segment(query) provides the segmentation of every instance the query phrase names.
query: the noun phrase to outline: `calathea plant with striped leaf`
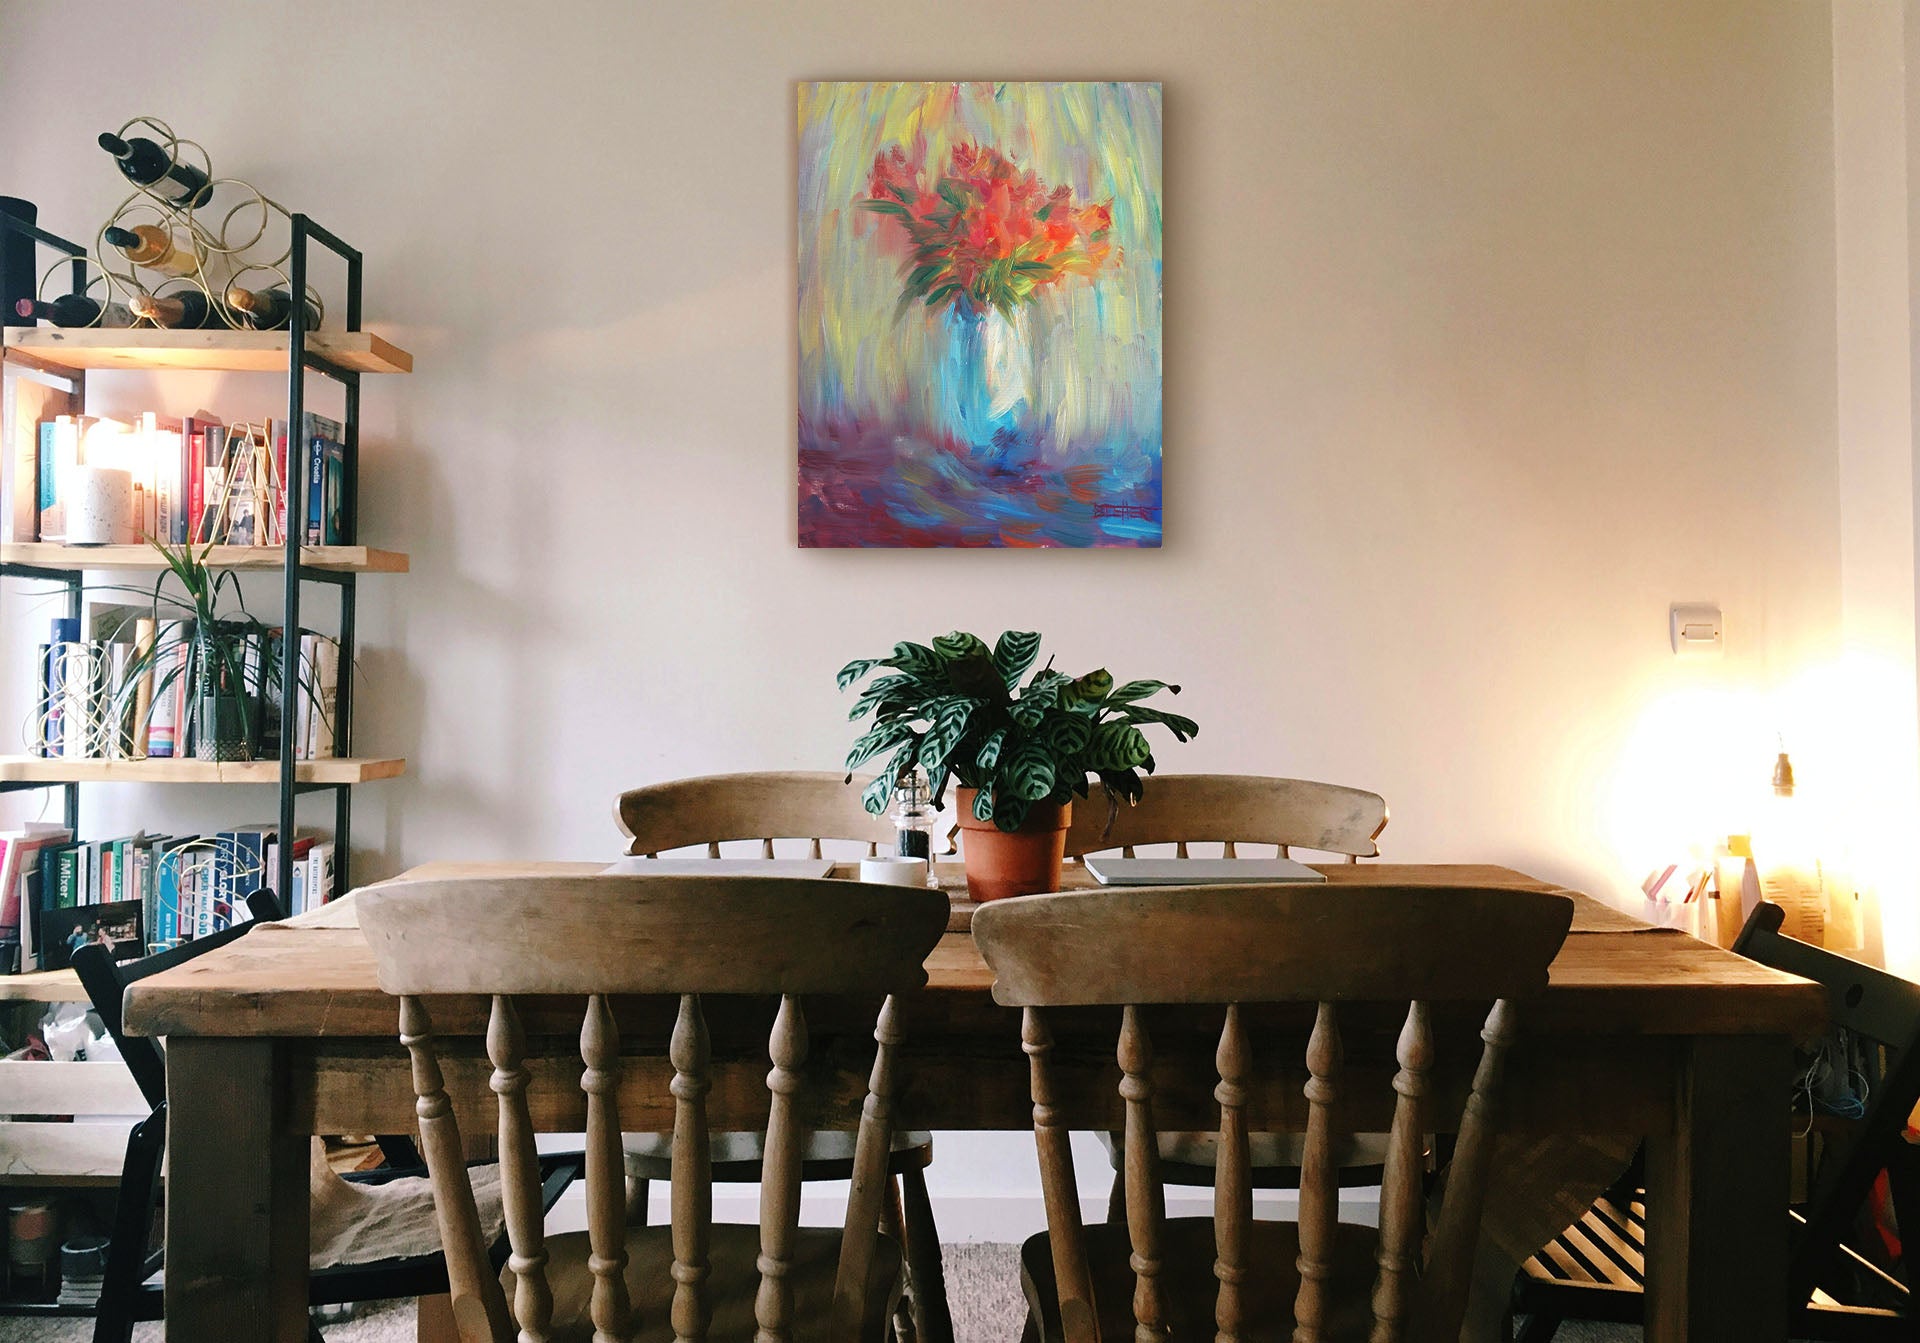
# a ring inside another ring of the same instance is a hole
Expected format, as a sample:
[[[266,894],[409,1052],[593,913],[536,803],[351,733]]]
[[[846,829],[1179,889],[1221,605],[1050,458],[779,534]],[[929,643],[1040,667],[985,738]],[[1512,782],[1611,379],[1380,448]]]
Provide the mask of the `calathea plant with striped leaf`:
[[[1021,679],[1038,660],[1041,640],[1037,633],[1008,631],[990,647],[975,634],[955,632],[933,640],[931,646],[901,641],[888,656],[850,661],[837,675],[842,692],[877,670],[886,672],[867,683],[849,714],[850,721],[872,716],[872,726],[854,743],[844,763],[850,772],[884,755],[881,771],[862,793],[866,811],[881,814],[900,780],[916,767],[927,773],[937,807],[950,781],[974,790],[973,816],[1006,832],[1018,829],[1034,804],[1089,797],[1092,781],[1100,782],[1111,805],[1137,802],[1156,763],[1143,727],[1159,725],[1183,742],[1198,734],[1195,721],[1142,703],[1162,691],[1178,694],[1180,686],[1150,679],[1118,684],[1104,668],[1076,677],[1054,669],[1051,658],[1021,685]]]

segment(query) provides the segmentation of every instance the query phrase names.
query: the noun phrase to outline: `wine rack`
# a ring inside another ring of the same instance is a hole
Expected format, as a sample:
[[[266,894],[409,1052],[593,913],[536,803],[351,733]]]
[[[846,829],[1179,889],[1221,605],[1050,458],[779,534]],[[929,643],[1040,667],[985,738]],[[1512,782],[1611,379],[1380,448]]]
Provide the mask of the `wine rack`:
[[[105,314],[118,308],[159,327],[245,331],[290,325],[292,308],[301,308],[309,331],[325,324],[325,301],[317,287],[295,280],[292,259],[300,244],[290,210],[242,179],[215,177],[207,151],[154,117],[140,115],[100,139],[103,147],[114,145],[134,157],[136,145],[188,176],[184,183],[171,178],[177,197],[126,172],[135,189],[116,206],[96,236],[93,254],[71,253],[74,277],[68,284],[69,294],[91,299],[97,286],[99,313],[80,329],[110,327]],[[285,314],[259,323],[233,297],[277,288],[286,295]],[[41,277],[35,291],[43,301],[57,301],[49,292],[64,262],[56,261]],[[267,242],[286,230],[288,246],[276,252]],[[223,210],[207,209],[216,193],[225,197]],[[181,309],[162,322],[154,309]],[[157,279],[143,282],[141,268]]]

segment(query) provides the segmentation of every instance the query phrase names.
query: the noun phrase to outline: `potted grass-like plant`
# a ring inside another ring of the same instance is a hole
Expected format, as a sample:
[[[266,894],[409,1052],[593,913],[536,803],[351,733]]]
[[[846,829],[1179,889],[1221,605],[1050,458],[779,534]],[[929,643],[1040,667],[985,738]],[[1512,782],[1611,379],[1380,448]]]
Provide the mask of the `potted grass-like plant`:
[[[889,656],[851,661],[837,675],[843,691],[878,669],[888,670],[865,686],[849,715],[854,721],[871,714],[874,724],[855,742],[845,761],[849,772],[883,754],[886,762],[861,797],[868,812],[881,813],[899,781],[915,768],[927,771],[937,807],[949,782],[955,782],[969,892],[977,901],[1058,889],[1073,798],[1089,799],[1093,781],[1100,783],[1110,808],[1137,802],[1156,763],[1142,727],[1159,725],[1184,742],[1199,731],[1194,721],[1141,703],[1163,690],[1177,694],[1180,686],[1146,679],[1117,685],[1104,668],[1076,678],[1053,669],[1051,660],[1020,684],[1040,655],[1039,634],[1009,631],[991,647],[975,635],[956,631],[924,645],[902,641]]]
[[[172,620],[190,625],[183,645],[156,640],[133,656],[115,713],[123,720],[135,706],[137,682],[151,677],[151,702],[157,703],[178,684],[187,688],[185,728],[191,731],[196,759],[237,762],[255,758],[261,748],[265,702],[278,699],[281,671],[278,659],[269,655],[274,631],[247,610],[236,572],[206,565],[207,550],[150,541],[168,565],[149,594],[155,630]],[[167,576],[176,580],[184,594],[176,597],[163,591]]]

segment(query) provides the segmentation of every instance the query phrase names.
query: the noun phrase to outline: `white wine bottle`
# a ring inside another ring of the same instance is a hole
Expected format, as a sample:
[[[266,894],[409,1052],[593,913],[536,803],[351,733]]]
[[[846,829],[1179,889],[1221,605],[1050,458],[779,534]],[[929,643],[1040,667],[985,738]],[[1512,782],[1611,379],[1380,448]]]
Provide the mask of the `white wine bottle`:
[[[131,300],[129,306],[133,314],[159,327],[174,329],[224,328],[226,324],[207,295],[196,288],[187,288],[163,295],[139,294]]]
[[[165,274],[177,276],[192,276],[199,270],[199,262],[191,246],[166,230],[150,224],[139,224],[130,229],[111,226],[104,231],[104,241],[121,251],[131,263]]]
[[[206,173],[196,167],[177,161],[168,150],[153,140],[139,136],[129,140],[110,133],[98,136],[98,144],[115,158],[120,171],[128,180],[148,188],[163,199],[176,206],[203,207],[211,199],[212,187]]]
[[[230,308],[244,315],[251,328],[265,330],[285,328],[289,325],[292,306],[289,291],[281,286],[255,291],[235,284],[226,291],[226,300]],[[305,296],[305,328],[311,330],[318,327],[321,317],[319,309],[311,296]]]

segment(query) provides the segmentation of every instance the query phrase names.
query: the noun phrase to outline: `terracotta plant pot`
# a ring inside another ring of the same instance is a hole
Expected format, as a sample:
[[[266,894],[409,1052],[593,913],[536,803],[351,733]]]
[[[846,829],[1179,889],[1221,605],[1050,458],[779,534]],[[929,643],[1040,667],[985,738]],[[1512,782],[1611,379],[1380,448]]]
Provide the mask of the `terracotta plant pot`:
[[[979,821],[972,812],[976,789],[958,788],[956,798],[969,896],[977,902],[1059,890],[1067,829],[1071,819],[1071,803],[1034,803],[1020,829],[1010,832],[1001,831],[990,821]]]

